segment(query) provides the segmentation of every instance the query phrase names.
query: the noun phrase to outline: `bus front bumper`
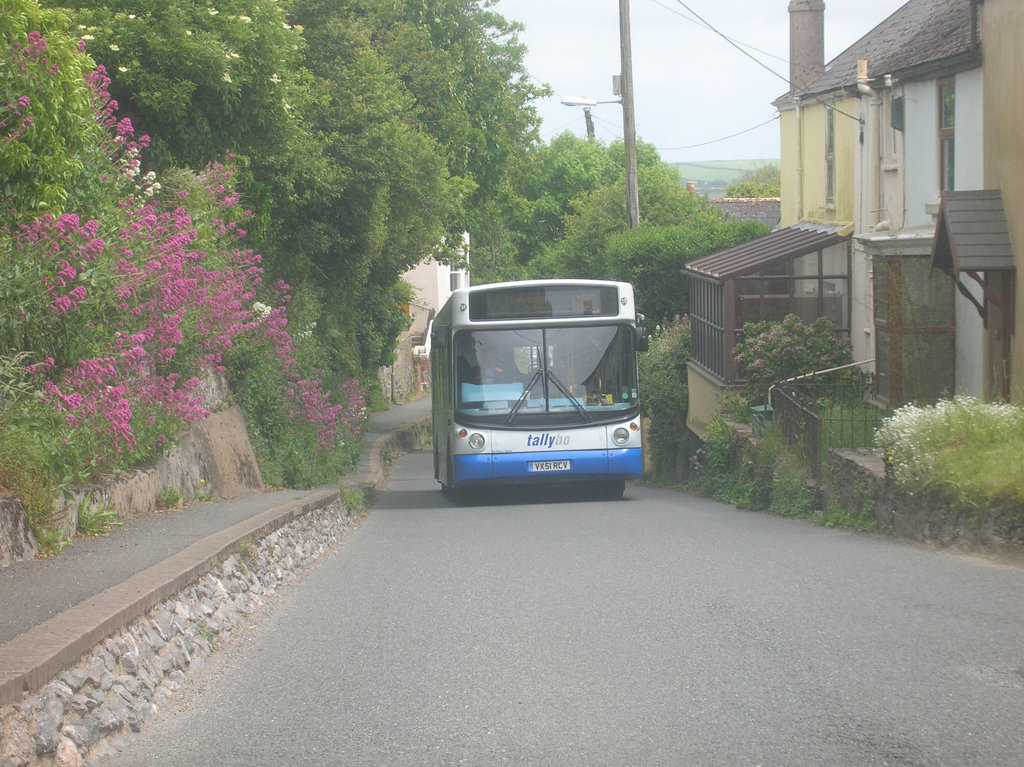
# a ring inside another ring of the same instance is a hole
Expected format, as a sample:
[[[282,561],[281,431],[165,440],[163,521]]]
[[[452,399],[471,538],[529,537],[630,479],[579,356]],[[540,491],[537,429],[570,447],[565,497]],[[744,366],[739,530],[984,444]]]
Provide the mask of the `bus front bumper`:
[[[620,479],[639,478],[643,473],[643,457],[641,448],[625,448],[623,449],[579,451],[551,451],[519,453],[468,455],[464,454],[454,456],[454,486],[473,484],[529,482],[568,482],[593,479]]]

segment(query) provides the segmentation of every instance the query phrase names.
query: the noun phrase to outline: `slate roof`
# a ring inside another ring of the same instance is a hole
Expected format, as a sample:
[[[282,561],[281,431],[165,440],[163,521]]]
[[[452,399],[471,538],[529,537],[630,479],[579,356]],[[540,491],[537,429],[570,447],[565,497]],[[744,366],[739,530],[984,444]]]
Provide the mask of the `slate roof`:
[[[1000,190],[965,191],[944,192],[937,222],[931,264],[947,273],[1015,269],[1012,247]]]
[[[710,204],[721,209],[728,214],[730,218],[740,221],[757,221],[773,227],[779,223],[781,216],[781,198],[716,198],[709,200]]]
[[[981,64],[980,52],[975,42],[975,27],[972,17],[971,0],[910,0],[882,22],[826,65],[824,74],[806,86],[802,94],[821,94],[856,85],[857,60],[867,60],[871,79],[891,74],[898,80],[922,79],[971,68]]]

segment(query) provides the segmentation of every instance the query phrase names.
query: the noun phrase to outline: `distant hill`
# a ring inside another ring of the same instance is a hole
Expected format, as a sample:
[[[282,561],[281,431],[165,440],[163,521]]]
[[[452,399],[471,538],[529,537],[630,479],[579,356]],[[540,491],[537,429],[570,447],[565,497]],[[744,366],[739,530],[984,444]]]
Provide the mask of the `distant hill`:
[[[747,172],[765,164],[778,165],[778,159],[736,160],[668,163],[677,168],[684,186],[689,182],[695,182],[697,193],[713,198],[722,197],[728,185],[738,180]]]

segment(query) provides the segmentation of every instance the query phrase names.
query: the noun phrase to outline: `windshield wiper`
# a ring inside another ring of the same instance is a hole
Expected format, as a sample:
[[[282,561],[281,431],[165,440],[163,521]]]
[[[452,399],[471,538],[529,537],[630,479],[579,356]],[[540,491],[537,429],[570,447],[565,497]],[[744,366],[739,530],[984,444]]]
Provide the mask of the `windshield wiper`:
[[[583,405],[569,390],[552,371],[548,370],[546,372],[547,377],[570,402],[579,415],[585,420],[591,420],[591,416],[585,409]]]
[[[505,421],[506,425],[511,425],[518,413],[529,397],[536,383],[541,379],[542,372],[539,368],[529,380],[522,393],[510,411]]]

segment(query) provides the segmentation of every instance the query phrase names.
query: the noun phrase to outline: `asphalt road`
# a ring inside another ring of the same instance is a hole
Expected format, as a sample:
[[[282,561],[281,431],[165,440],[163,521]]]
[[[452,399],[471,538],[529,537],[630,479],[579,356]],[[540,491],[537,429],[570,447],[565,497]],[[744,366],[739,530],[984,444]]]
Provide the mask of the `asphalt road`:
[[[190,767],[213,765],[569,765],[622,767],[626,765],[943,765],[1024,765],[1024,571],[765,514],[745,512],[683,493],[630,485],[622,502],[601,502],[519,492],[464,506],[452,505],[431,479],[431,455],[418,451],[395,462],[388,487],[356,533],[280,598],[190,683],[121,756],[104,764]]]

